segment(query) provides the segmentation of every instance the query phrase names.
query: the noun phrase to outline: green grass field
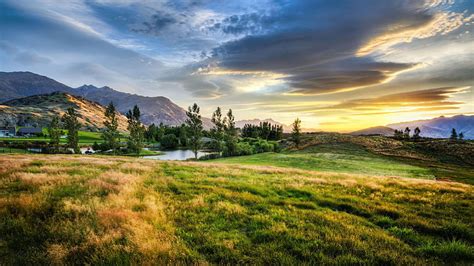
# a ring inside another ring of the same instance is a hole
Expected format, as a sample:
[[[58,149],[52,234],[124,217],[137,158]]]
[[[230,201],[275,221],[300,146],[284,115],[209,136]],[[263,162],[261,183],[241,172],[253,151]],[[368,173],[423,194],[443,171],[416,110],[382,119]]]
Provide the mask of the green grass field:
[[[236,164],[259,165],[265,165],[290,168],[328,172],[335,172],[355,174],[363,174],[381,176],[396,176],[413,178],[434,179],[438,178],[445,179],[451,179],[471,184],[474,184],[474,171],[468,167],[463,167],[456,165],[418,159],[390,156],[373,153],[360,145],[348,142],[340,143],[327,143],[310,146],[302,150],[293,151],[286,151],[279,153],[264,153],[247,156],[231,157],[214,160],[215,162]]]
[[[79,131],[79,143],[82,144],[94,144],[92,143],[97,142],[99,143],[103,141],[102,137],[102,133],[98,132]],[[0,137],[0,140],[11,141],[43,141],[47,142],[50,140],[49,137],[24,137],[26,138],[20,137],[16,138]],[[66,140],[67,139],[63,138],[59,141],[62,143],[66,143]]]
[[[373,175],[411,177],[433,179],[434,177],[428,169],[410,165],[396,160],[383,157],[371,153],[367,151],[362,147],[349,143],[340,143],[336,144],[324,144],[310,147],[300,151],[288,151],[280,153],[265,153],[248,156],[233,157],[218,159],[217,162],[239,164],[262,165],[269,165],[273,166],[295,168],[308,170],[365,174]]]
[[[103,134],[99,132],[79,131],[79,144],[82,145],[91,145],[95,142],[99,143],[103,142],[102,135]],[[40,141],[49,142],[49,137],[29,137],[21,138],[23,137],[14,138],[0,137],[0,141]],[[60,142],[62,143],[66,143],[66,139],[65,138],[61,138]],[[125,136],[121,138],[125,139]]]
[[[166,162],[120,157],[56,155],[0,155],[0,261],[4,264],[98,264],[114,265],[133,264],[340,264],[402,265],[474,264],[474,186],[466,184],[421,179],[310,171],[292,168],[195,162]],[[369,171],[393,171],[381,161],[369,167]],[[412,169],[400,165],[392,167],[399,173],[409,173]],[[329,156],[334,163],[348,158],[343,153],[343,157]]]

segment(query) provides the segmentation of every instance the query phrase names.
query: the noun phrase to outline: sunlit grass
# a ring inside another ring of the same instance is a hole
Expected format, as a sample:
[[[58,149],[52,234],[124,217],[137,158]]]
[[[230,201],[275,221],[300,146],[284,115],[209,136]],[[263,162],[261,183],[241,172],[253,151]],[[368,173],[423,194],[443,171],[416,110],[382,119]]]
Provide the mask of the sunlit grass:
[[[308,171],[300,169],[193,162],[162,162],[122,157],[39,155],[0,155],[0,259],[5,264],[201,264],[213,263],[240,264],[405,264],[473,263],[474,229],[474,189],[472,185],[421,179]]]

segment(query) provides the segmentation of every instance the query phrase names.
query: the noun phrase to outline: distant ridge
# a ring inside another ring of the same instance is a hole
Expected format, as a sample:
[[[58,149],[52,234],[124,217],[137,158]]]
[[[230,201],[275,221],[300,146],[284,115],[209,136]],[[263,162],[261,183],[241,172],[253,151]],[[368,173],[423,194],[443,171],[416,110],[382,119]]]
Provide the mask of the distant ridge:
[[[411,121],[391,124],[384,126],[380,126],[368,128],[352,132],[349,134],[356,135],[375,135],[392,136],[395,129],[399,130],[403,130],[407,127],[411,128],[411,134],[417,126],[420,128],[422,137],[440,138],[449,138],[451,134],[452,129],[455,128],[458,134],[462,132],[465,139],[474,139],[474,116],[456,115],[457,116],[447,117],[443,116],[431,119]]]
[[[421,136],[431,137],[436,138],[449,138],[451,134],[451,131],[454,127],[458,133],[463,133],[466,139],[474,139],[474,116],[456,115],[457,116],[447,117],[443,116],[431,119],[413,121],[391,124],[387,125],[388,127],[396,129],[403,129],[409,127],[413,130],[414,128],[419,127],[421,131]]]

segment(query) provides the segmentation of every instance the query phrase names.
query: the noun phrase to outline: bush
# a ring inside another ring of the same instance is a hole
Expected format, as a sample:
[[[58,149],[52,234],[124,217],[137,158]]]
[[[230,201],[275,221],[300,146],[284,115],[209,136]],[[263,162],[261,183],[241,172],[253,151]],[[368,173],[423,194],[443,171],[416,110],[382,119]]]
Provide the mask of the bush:
[[[179,141],[177,137],[173,134],[168,134],[164,136],[161,141],[161,147],[165,149],[173,149],[178,147],[179,143]]]
[[[250,155],[255,153],[255,151],[254,147],[247,142],[241,142],[237,143],[237,155]]]

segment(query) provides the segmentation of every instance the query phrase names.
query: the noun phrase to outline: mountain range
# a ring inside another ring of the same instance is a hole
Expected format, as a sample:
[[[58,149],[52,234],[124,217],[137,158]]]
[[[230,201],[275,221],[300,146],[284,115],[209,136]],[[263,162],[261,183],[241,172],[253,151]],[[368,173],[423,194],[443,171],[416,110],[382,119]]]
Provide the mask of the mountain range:
[[[443,116],[431,119],[425,120],[418,120],[414,121],[391,124],[386,126],[395,129],[402,130],[408,127],[412,129],[419,127],[421,131],[421,136],[426,136],[436,138],[446,138],[450,137],[452,128],[456,129],[458,134],[462,132],[465,138],[474,139],[474,116],[456,115],[457,116],[447,117]]]
[[[462,132],[465,139],[474,139],[474,116],[456,115],[457,116],[447,117],[443,116],[431,119],[390,124],[383,126],[372,127],[352,132],[351,135],[376,135],[393,136],[395,130],[403,130],[407,127],[411,129],[412,134],[417,126],[421,131],[421,137],[442,138],[449,138],[451,134],[452,129],[455,128],[458,134]]]
[[[118,111],[123,114],[132,109],[134,105],[138,105],[142,115],[141,119],[144,124],[148,125],[153,123],[157,125],[161,123],[168,125],[179,125],[185,122],[187,117],[184,109],[174,103],[170,99],[161,96],[155,97],[150,97],[127,93],[117,91],[109,87],[103,87],[99,88],[92,85],[84,85],[77,88],[73,88],[47,77],[29,72],[0,72],[0,102],[35,95],[48,94],[59,91],[82,97],[88,100],[96,102],[102,105],[107,105],[112,101],[116,106]],[[209,118],[203,118],[203,123],[206,129],[213,126]]]

